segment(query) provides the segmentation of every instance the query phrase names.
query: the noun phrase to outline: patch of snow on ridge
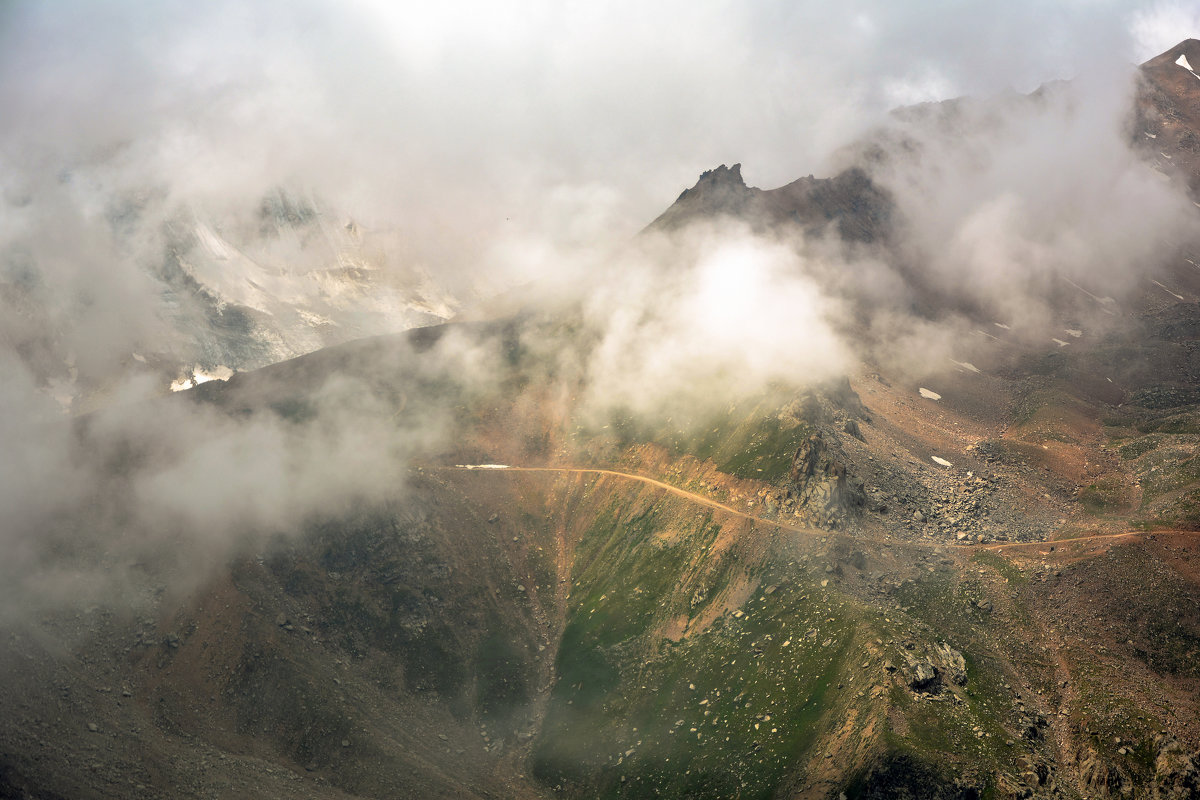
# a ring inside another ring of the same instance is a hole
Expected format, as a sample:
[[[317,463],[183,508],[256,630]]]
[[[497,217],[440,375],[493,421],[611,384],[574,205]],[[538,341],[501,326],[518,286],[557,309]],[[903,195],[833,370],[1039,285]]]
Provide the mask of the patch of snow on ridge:
[[[225,381],[233,376],[234,371],[228,367],[221,365],[210,371],[203,370],[197,367],[194,371],[192,379],[195,385],[215,380]]]
[[[1175,298],[1180,301],[1184,301],[1184,297],[1171,290],[1163,284],[1156,280],[1150,281]]]
[[[505,469],[509,469],[510,465],[495,464],[464,465],[460,464],[455,466],[458,468],[470,470],[481,469],[500,470]]]
[[[234,375],[234,370],[224,365],[220,365],[210,370],[206,370],[198,366],[194,367],[188,375],[179,378],[171,382],[169,389],[173,392],[183,391],[213,380],[226,381]]]
[[[931,460],[940,465],[946,467],[952,467],[952,463],[947,460],[937,456],[931,456]]]
[[[933,400],[940,400],[942,396],[941,395],[921,386],[918,391],[921,397]]]
[[[1179,58],[1174,63],[1183,67],[1189,71],[1194,72],[1185,54],[1181,54]]]

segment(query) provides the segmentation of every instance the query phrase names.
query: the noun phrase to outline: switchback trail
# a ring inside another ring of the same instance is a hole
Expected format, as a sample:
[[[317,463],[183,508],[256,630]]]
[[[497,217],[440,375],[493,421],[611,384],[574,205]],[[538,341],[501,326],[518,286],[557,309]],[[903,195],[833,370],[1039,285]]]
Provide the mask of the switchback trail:
[[[636,474],[601,468],[567,467],[526,467],[497,464],[479,464],[437,468],[470,471],[534,472],[568,474],[588,474],[605,475],[638,482],[658,488],[694,503],[754,522],[764,524],[807,535],[849,535],[841,532],[831,532],[769,519],[743,512],[699,494],[680,488],[659,480]],[[948,548],[964,551],[997,550],[1065,545],[1076,543],[1143,537],[1147,535],[1138,531],[1113,534],[1100,534],[1054,540],[996,543],[981,545],[967,545],[952,543],[939,544],[898,540],[869,540],[873,543],[931,548]]]

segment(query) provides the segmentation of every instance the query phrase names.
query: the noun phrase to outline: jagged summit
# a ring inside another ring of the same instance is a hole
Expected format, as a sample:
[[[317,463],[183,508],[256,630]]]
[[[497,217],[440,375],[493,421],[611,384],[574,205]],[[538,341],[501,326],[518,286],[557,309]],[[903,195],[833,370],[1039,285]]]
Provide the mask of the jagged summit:
[[[723,164],[714,169],[703,172],[694,186],[683,191],[673,205],[648,226],[648,230],[671,230],[698,219],[725,215],[744,217],[749,202],[763,190],[746,186],[741,174],[741,163],[735,163],[731,168]]]
[[[747,187],[741,174],[741,163],[736,163],[728,168],[724,163],[714,169],[703,172],[693,190],[686,190],[681,194],[681,198],[687,195],[689,191],[693,191],[703,186],[720,186],[725,185]]]
[[[885,237],[891,216],[891,202],[885,192],[875,185],[864,171],[853,167],[831,178],[804,177],[776,189],[768,190],[747,186],[741,174],[741,163],[735,163],[731,168],[724,165],[702,173],[694,186],[682,192],[673,205],[648,226],[647,230],[674,230],[702,220],[730,217],[746,222],[755,228],[794,224],[807,231],[817,233],[834,224],[839,235],[847,241],[868,242],[878,241]]]

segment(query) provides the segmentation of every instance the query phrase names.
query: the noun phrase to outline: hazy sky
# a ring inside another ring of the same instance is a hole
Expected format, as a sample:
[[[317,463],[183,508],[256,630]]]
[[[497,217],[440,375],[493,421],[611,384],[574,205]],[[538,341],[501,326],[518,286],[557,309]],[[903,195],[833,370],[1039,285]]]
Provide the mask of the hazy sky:
[[[847,1],[843,2],[616,2],[422,3],[355,0],[348,2],[10,2],[0,8],[0,162],[11,177],[103,161],[93,180],[123,186],[155,181],[180,202],[218,207],[256,202],[264,189],[282,182],[314,191],[368,222],[408,229],[426,258],[477,259],[501,236],[533,234],[567,242],[636,232],[706,168],[741,161],[748,184],[772,187],[822,168],[825,155],[892,105],[1013,87],[1020,90],[1110,64],[1144,60],[1197,30],[1200,13],[1192,2],[1021,1],[1001,3]]]

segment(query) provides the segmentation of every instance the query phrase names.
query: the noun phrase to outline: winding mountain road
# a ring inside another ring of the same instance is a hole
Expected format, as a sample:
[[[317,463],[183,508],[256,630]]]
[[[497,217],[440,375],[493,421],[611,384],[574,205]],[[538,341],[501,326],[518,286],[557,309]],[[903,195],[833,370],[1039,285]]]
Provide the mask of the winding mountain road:
[[[527,467],[498,464],[480,464],[476,465],[458,465],[444,468],[467,471],[532,472],[569,474],[588,474],[605,475],[638,482],[658,488],[696,504],[717,510],[744,519],[807,535],[831,535],[826,531],[769,519],[746,513],[701,495],[646,476],[609,469],[576,467]],[[1101,534],[1053,540],[997,543],[975,545],[951,543],[940,544],[919,542],[908,542],[889,540],[885,543],[932,548],[949,548],[966,551],[997,550],[1051,546],[1055,547],[1068,544],[1130,538],[1140,538],[1146,535],[1138,531],[1113,534]],[[881,544],[886,542],[872,539]]]

